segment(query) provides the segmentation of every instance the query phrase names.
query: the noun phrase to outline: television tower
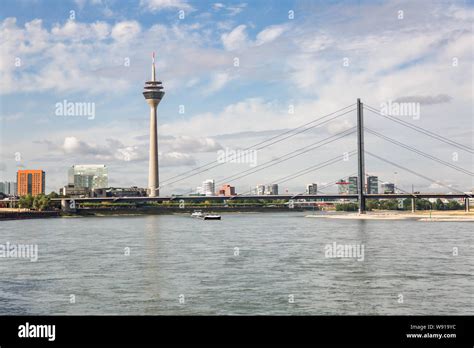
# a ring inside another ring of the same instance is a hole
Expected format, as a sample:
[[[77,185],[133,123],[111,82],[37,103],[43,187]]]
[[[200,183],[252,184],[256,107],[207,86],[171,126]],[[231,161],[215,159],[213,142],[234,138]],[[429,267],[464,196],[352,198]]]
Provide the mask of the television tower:
[[[146,81],[143,94],[150,108],[150,126],[149,159],[148,191],[148,197],[155,197],[159,196],[159,178],[158,155],[157,117],[157,107],[165,93],[164,94],[162,83],[161,81],[156,81],[155,76],[155,54],[153,51],[152,60],[152,74],[151,81]]]

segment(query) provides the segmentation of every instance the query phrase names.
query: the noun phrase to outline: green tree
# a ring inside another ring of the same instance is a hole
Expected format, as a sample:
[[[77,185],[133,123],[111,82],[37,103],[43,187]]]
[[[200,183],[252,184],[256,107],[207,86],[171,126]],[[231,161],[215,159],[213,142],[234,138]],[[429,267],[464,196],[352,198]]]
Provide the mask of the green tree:
[[[366,209],[370,211],[380,209],[380,201],[375,199],[368,199],[366,202]]]
[[[438,198],[435,204],[435,209],[438,210],[445,210],[445,206],[443,202]]]
[[[450,200],[446,206],[446,209],[451,210],[459,210],[463,208],[463,207],[459,202],[454,200]]]
[[[336,204],[336,211],[357,211],[358,209],[358,204],[354,203],[342,203],[340,204]]]
[[[47,197],[51,198],[49,199],[54,198],[58,198],[59,196],[56,192],[52,191]]]
[[[412,208],[412,199],[408,198],[407,198],[403,200],[403,209],[406,210],[411,210]]]
[[[398,210],[398,201],[395,199],[385,199],[380,201],[380,209],[385,210]]]
[[[33,208],[40,211],[47,209],[49,206],[50,198],[44,195],[44,194],[40,194],[36,196],[35,195],[33,202]]]
[[[430,210],[431,208],[431,204],[429,200],[425,199],[417,199],[416,202],[416,209],[419,210]]]
[[[27,195],[20,197],[19,202],[19,207],[21,208],[25,208],[30,209],[33,207],[33,203],[34,199],[32,195],[31,194],[27,194]]]

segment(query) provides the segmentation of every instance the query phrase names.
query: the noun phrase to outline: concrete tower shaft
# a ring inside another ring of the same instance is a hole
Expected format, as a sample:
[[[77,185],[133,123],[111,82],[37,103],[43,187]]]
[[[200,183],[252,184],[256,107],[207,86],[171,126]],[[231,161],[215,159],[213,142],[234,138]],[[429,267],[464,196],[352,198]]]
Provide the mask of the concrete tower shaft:
[[[149,155],[148,191],[149,198],[159,196],[159,177],[158,154],[158,145],[157,122],[157,107],[164,95],[163,87],[161,81],[156,81],[155,76],[155,58],[153,52],[152,67],[152,77],[151,81],[146,81],[143,94],[150,108],[150,132]]]

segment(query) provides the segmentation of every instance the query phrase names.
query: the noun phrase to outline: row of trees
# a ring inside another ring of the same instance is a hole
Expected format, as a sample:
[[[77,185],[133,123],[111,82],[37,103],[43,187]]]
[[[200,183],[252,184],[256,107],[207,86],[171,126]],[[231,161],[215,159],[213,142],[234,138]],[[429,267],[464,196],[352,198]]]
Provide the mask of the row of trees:
[[[400,201],[395,199],[385,200],[378,200],[370,199],[366,201],[366,209],[370,211],[373,210],[412,210],[412,199],[405,199]],[[463,205],[457,201],[451,200],[447,203],[443,203],[439,198],[436,202],[432,203],[428,200],[424,199],[416,199],[416,210],[459,210],[463,209]],[[358,203],[342,203],[340,204],[336,204],[336,211],[358,211]]]
[[[19,202],[19,207],[21,208],[34,209],[40,211],[46,210],[51,208],[51,198],[57,198],[59,194],[53,192],[48,195],[43,194],[39,194],[34,197],[30,194],[20,197]]]

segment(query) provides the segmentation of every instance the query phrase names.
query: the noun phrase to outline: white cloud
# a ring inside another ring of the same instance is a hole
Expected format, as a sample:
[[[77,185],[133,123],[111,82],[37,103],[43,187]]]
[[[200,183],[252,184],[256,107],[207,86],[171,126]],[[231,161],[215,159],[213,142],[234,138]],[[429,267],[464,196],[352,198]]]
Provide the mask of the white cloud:
[[[105,22],[98,21],[94,23],[90,24],[81,23],[74,20],[68,20],[62,27],[58,24],[52,27],[51,33],[58,39],[71,40],[75,41],[92,40],[101,40],[105,39],[109,36],[110,32],[110,26]]]
[[[246,25],[240,25],[236,27],[230,32],[222,34],[221,39],[225,49],[231,51],[240,49],[246,46],[248,40],[246,32]]]
[[[211,138],[207,137],[181,136],[171,138],[170,140],[162,140],[161,144],[167,145],[174,151],[189,153],[211,152],[216,151],[223,147],[215,140]]]
[[[188,11],[193,10],[193,7],[184,0],[140,0],[140,6],[147,9],[153,13],[164,10],[175,9],[182,10],[186,10]]]
[[[224,10],[226,11],[228,16],[234,16],[240,13],[246,8],[247,4],[243,3],[235,5],[226,5],[222,3],[214,3],[212,7],[214,11],[219,11]]]
[[[160,153],[159,156],[159,162],[160,166],[167,167],[174,167],[181,166],[192,165],[196,164],[194,159],[191,155],[178,152],[170,152],[168,153]]]
[[[221,89],[225,86],[233,79],[228,73],[224,72],[218,72],[220,73],[215,73],[211,78],[211,80],[208,86],[205,90],[205,94],[211,94]]]
[[[71,153],[75,152],[79,150],[81,145],[78,139],[74,137],[66,137],[64,141],[63,148],[66,153]]]
[[[135,21],[125,21],[117,23],[113,28],[111,35],[115,40],[121,42],[125,42],[130,40],[136,37],[141,31],[141,27],[139,23]]]
[[[350,120],[346,119],[342,119],[342,121],[334,122],[329,123],[327,126],[326,126],[330,134],[334,134],[339,133],[352,127],[355,125]]]
[[[225,49],[229,51],[241,50],[247,48],[254,46],[260,46],[271,42],[275,40],[283,34],[288,29],[288,25],[272,25],[265,28],[257,34],[255,41],[249,39],[246,31],[247,27],[245,24],[239,25],[229,32],[225,33],[221,35],[221,40]]]
[[[287,25],[274,25],[266,28],[257,34],[256,41],[256,45],[261,45],[273,41],[283,34],[287,29]]]

